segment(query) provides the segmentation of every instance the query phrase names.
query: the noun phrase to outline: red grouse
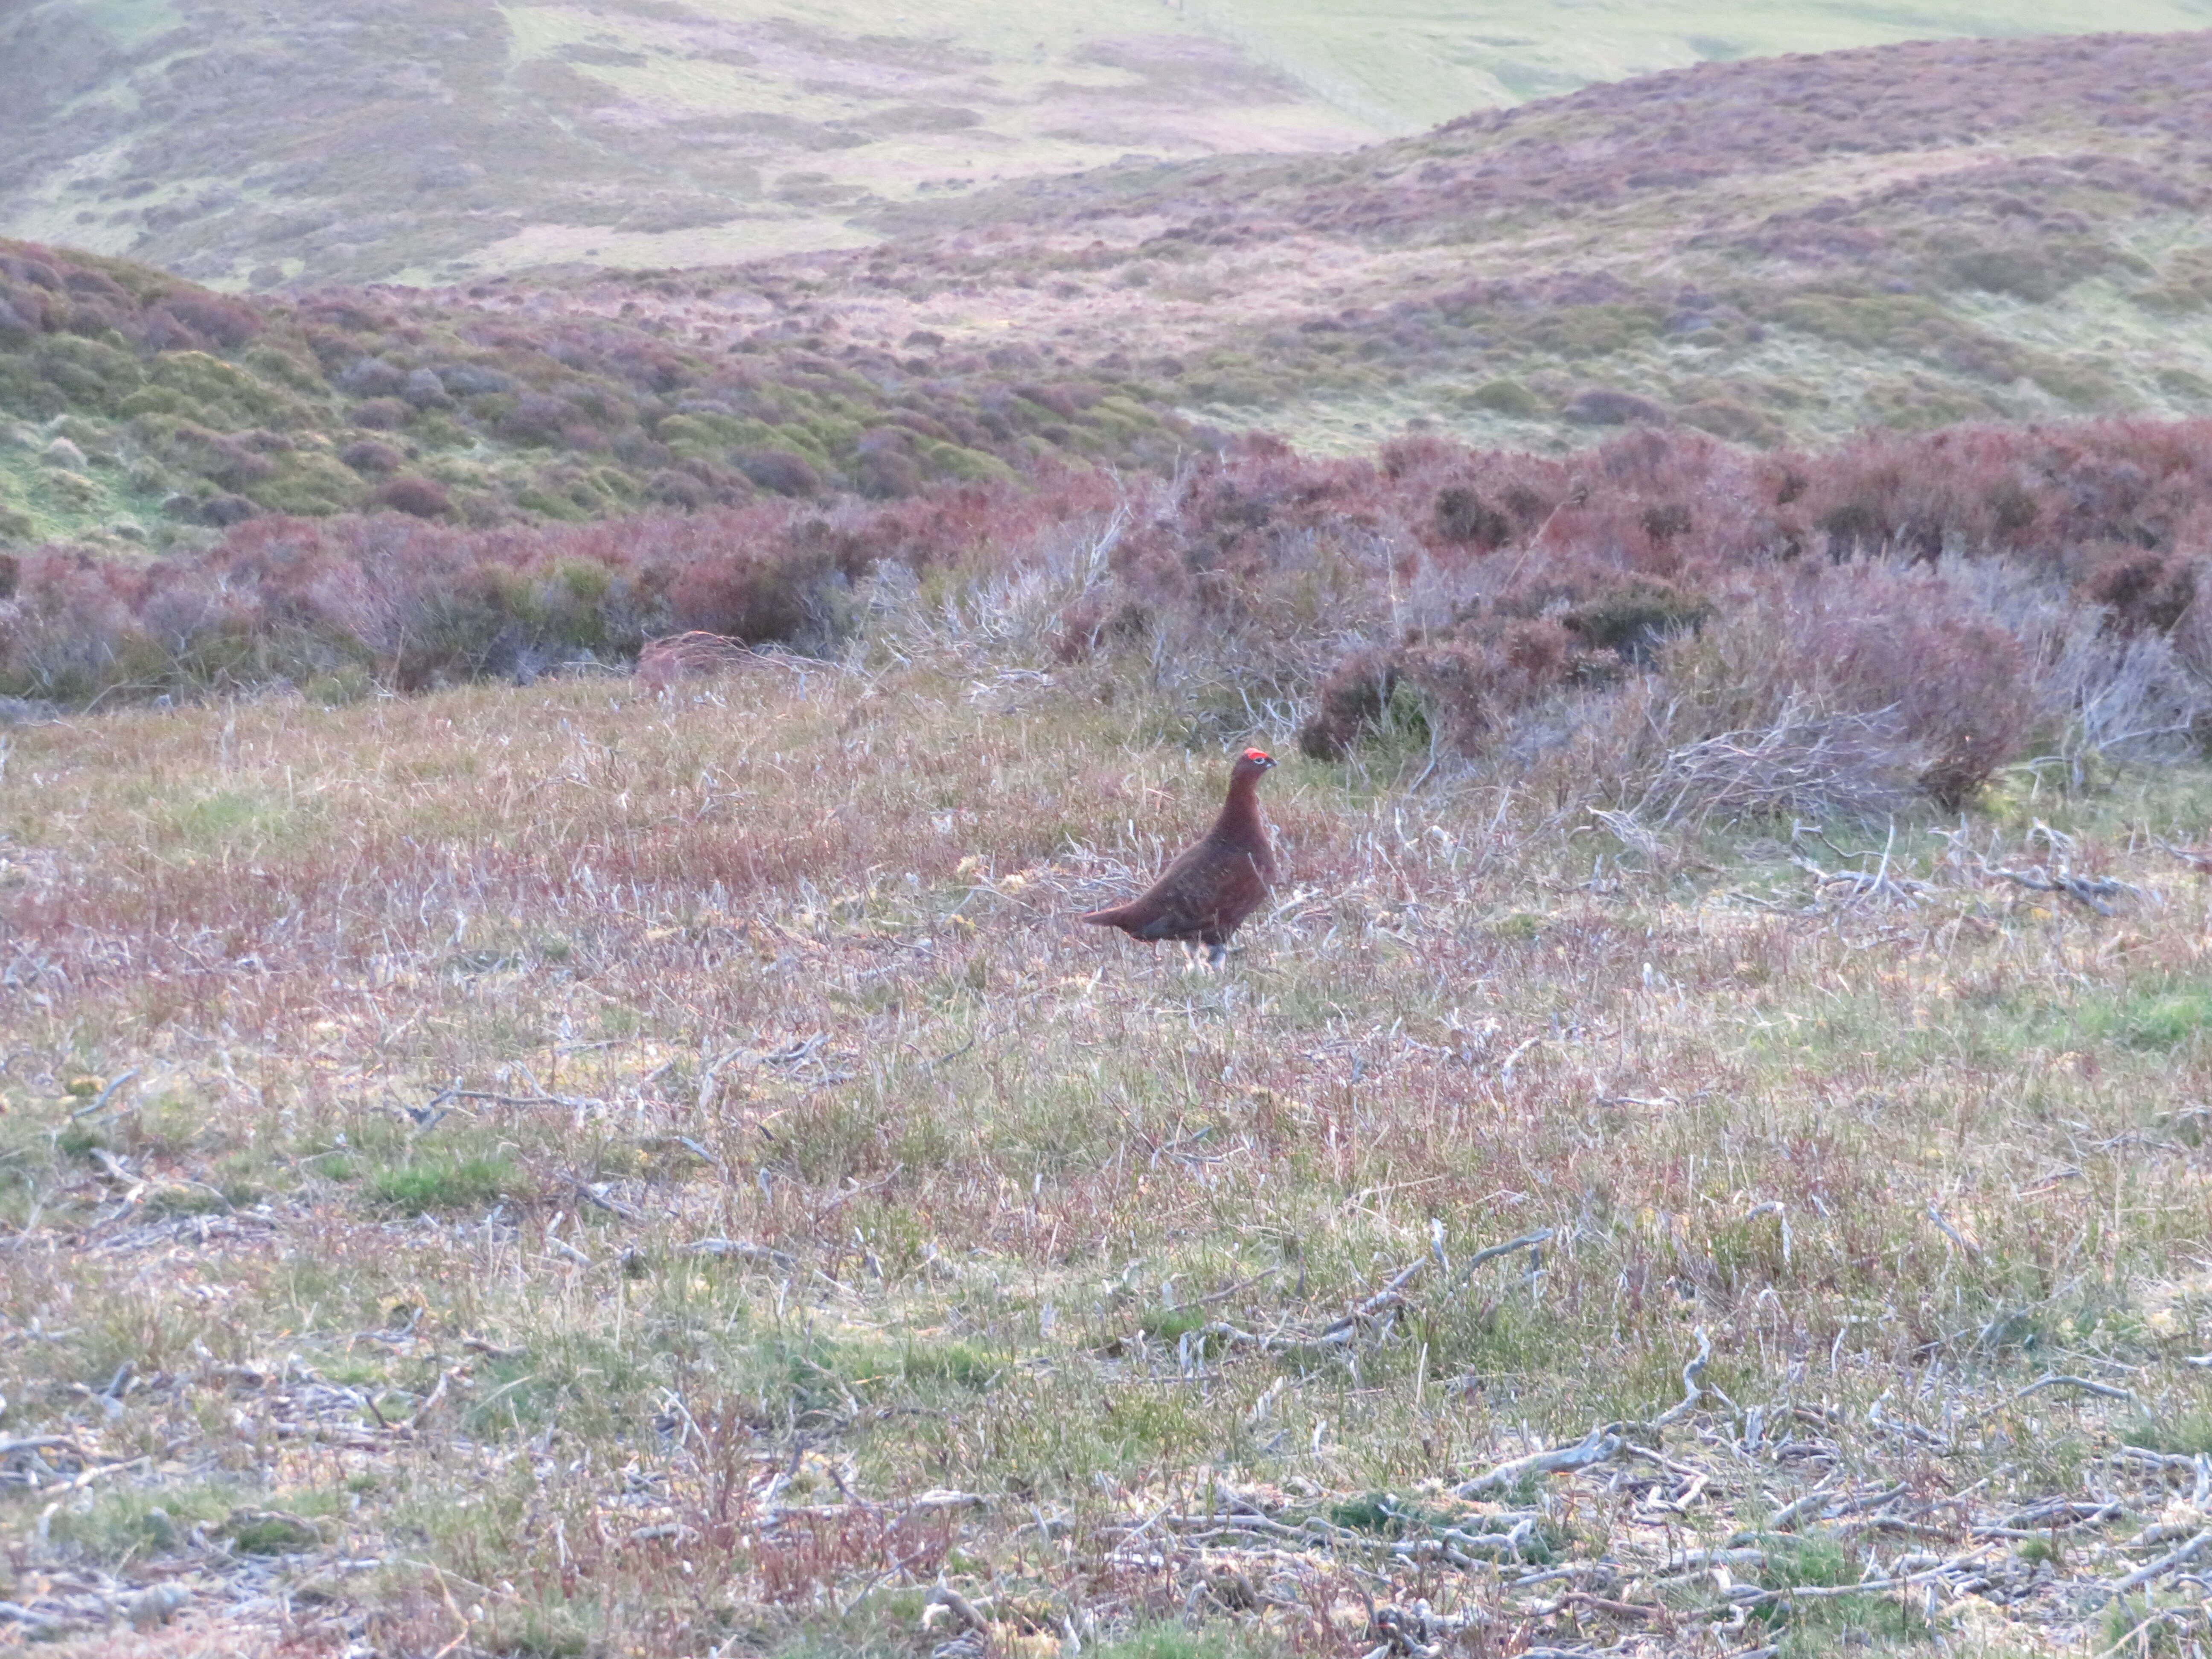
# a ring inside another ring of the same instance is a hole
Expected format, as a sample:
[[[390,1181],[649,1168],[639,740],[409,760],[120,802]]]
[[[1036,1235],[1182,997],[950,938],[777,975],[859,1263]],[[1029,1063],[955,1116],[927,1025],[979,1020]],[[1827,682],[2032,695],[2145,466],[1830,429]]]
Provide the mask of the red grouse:
[[[1200,943],[1207,947],[1207,966],[1218,967],[1225,955],[1226,941],[1237,927],[1264,900],[1276,873],[1268,834],[1259,811],[1256,792],[1260,778],[1276,763],[1264,750],[1248,748],[1234,764],[1225,805],[1206,836],[1177,857],[1150,890],[1128,903],[1082,915],[1084,922],[1116,927],[1141,941],[1175,940],[1188,949]]]

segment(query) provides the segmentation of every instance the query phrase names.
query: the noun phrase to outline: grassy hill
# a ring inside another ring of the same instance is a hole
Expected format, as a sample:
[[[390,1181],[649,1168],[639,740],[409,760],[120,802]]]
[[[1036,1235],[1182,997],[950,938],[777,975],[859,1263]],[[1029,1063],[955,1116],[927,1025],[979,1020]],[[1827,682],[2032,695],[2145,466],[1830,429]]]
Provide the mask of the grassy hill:
[[[1626,419],[1675,420],[1754,443],[1972,418],[2039,419],[2091,411],[2200,412],[2212,393],[2211,250],[2203,208],[2212,188],[2212,33],[1942,43],[1686,69],[1456,122],[1431,134],[1322,161],[1243,161],[1033,183],[891,217],[906,238],[869,254],[794,261],[863,324],[891,332],[916,320],[955,339],[1003,330],[1132,364],[1187,411],[1228,425],[1261,424],[1313,448],[1359,450],[1413,423],[1486,442],[1552,446]]]
[[[551,264],[684,267],[874,240],[877,211],[1117,161],[1340,150],[1487,107],[1698,62],[1951,35],[2021,35],[2081,27],[2079,12],[2054,4],[1929,0],[1909,9],[1870,3],[1440,6],[1432,0],[1262,4],[1248,0],[960,0],[925,9],[857,0],[794,8],[765,0],[630,0],[607,5],[453,0],[103,0],[100,5],[21,0],[0,13],[0,234],[137,258],[226,289],[382,281],[447,282]],[[2103,27],[2165,31],[2207,21],[2195,0],[2126,0],[2096,15]]]
[[[1209,0],[910,14],[638,1],[100,4],[0,9],[0,122],[38,240],[0,250],[0,1630],[70,1659],[155,1650],[609,1659],[1176,1659],[2197,1654],[2212,1638],[2199,1571],[2212,1528],[2211,1004],[2212,33],[1965,40],[1723,62],[1789,31],[1965,29],[1996,8],[1271,9]],[[1228,753],[1264,743],[1282,880],[1218,978],[1073,919],[1139,889],[1214,810]],[[1518,92],[1606,69],[1579,53],[1601,17],[1622,52],[1709,60],[1336,153],[1456,75]],[[1106,160],[1127,137],[1151,158],[1011,183],[1033,159]],[[652,268],[493,273],[570,252]],[[1213,154],[1265,121],[1286,156]],[[431,289],[362,279],[470,270]]]
[[[776,276],[633,283],[635,293],[716,306],[721,325],[702,331],[642,316],[641,307],[486,288],[477,300],[391,289],[254,303],[234,300],[134,264],[0,242],[0,545],[73,537],[118,553],[205,544],[219,529],[266,514],[313,516],[384,509],[477,527],[735,505],[756,497],[903,496],[933,483],[999,479],[1056,461],[1165,465],[1182,441],[1180,427],[1121,377],[1075,374],[1066,353],[1017,344],[946,353],[926,334],[898,346],[855,340],[826,316],[815,327]]]
[[[1163,464],[1201,427],[1269,428],[1320,452],[1358,451],[1410,430],[1561,452],[1630,422],[1682,424],[1759,447],[1830,441],[1854,429],[2113,414],[2193,417],[2212,409],[2211,33],[1942,43],[1694,67],[1494,113],[1340,156],[1131,164],[878,212],[880,245],[694,270],[588,272],[440,289],[226,299],[137,265],[21,246],[0,257],[0,410],[13,419],[0,459],[0,535],[155,542],[252,511],[326,513],[387,502],[479,524],[726,503],[761,488],[891,494],[1061,458]]]

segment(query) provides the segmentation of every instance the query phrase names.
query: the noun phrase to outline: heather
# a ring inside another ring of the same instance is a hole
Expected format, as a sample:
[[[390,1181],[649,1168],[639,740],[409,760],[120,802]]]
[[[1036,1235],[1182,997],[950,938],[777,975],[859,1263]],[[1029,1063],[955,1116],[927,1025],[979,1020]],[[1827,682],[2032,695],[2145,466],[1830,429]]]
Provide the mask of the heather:
[[[0,545],[72,533],[110,554],[195,548],[216,531],[265,515],[319,516],[384,509],[434,522],[480,526],[580,521],[663,507],[680,511],[777,499],[902,497],[945,481],[1004,479],[1041,465],[1085,459],[1146,466],[1168,464],[1182,440],[1182,426],[1125,380],[1074,369],[1063,352],[1019,343],[945,352],[942,341],[855,342],[831,319],[794,330],[767,319],[699,337],[664,320],[556,304],[520,286],[486,283],[467,297],[394,291],[314,295],[281,303],[238,301],[138,265],[23,244],[0,245]],[[650,292],[744,301],[783,291],[773,276],[739,283],[669,276]]]
[[[1487,108],[1676,66],[1925,38],[2081,28],[2079,11],[2039,0],[1924,0],[1907,12],[1875,5],[1662,3],[1609,14],[1603,29],[1536,0],[1464,11],[1398,0],[1351,9],[1293,0],[944,0],[924,14],[864,3],[806,11],[649,0],[615,7],[550,1],[520,9],[480,0],[113,0],[105,4],[13,8],[0,25],[0,233],[140,259],[226,289],[463,282],[544,267],[694,268],[793,250],[848,248],[867,241],[880,215],[1085,169],[1205,161],[1225,155],[1329,154]],[[2187,0],[2116,0],[2090,19],[2103,28],[2173,30],[2201,21]]]
[[[1560,457],[1644,425],[1780,452],[1972,422],[2203,418],[2212,401],[2205,334],[2208,40],[2201,33],[1928,42],[1799,58],[1709,64],[1535,101],[1340,155],[1139,161],[868,211],[870,246],[712,264],[542,270],[526,282],[477,274],[432,289],[277,288],[249,297],[217,294],[144,266],[46,246],[9,244],[0,301],[0,537],[12,545],[65,537],[117,550],[184,546],[254,514],[322,515],[381,508],[477,526],[697,510],[759,497],[889,496],[1070,462],[1164,471],[1218,431],[1269,430],[1312,453],[1361,454],[1412,434]]]
[[[1157,557],[1135,514],[1103,515],[1030,568],[946,567],[875,586],[868,652],[697,651],[653,684],[594,674],[337,702],[290,693],[114,708],[9,731],[0,891],[8,930],[0,1123],[2,1600],[49,1650],[626,1655],[1309,1652],[1672,1654],[2097,1651],[2134,1633],[2202,1639],[2189,1557],[2205,1517],[2204,1039],[2202,766],[2005,766],[1956,813],[1908,790],[1873,811],[1662,817],[1577,793],[1567,769],[1466,766],[1403,726],[1322,761],[1289,739],[1302,705],[1224,698],[1231,640],[1197,630],[1061,654],[1069,604]],[[1267,796],[1284,878],[1218,976],[1190,975],[1073,916],[1131,895],[1212,811],[1233,746],[1279,753]],[[2004,564],[1938,561],[1936,579],[2000,611],[2053,598]],[[1261,483],[1301,476],[1280,454],[1205,483],[1250,537]],[[1922,577],[1881,559],[1800,557],[1849,592]],[[1734,614],[1652,654],[1687,686]]]
[[[1193,731],[1225,735],[1262,712],[1320,761],[1413,740],[1455,764],[1570,767],[1582,782],[1683,815],[1715,791],[1748,811],[1965,804],[2001,768],[2033,755],[2181,756],[2203,738],[2208,645],[2199,574],[2212,514],[2212,429],[2200,423],[2106,422],[1867,437],[1825,453],[1746,451],[1701,434],[1642,428],[1565,459],[1407,438],[1370,461],[1318,459],[1253,438],[1158,479],[1065,467],[1026,481],[941,487],[892,502],[774,501],[580,524],[472,530],[396,513],[245,522],[203,550],[149,562],[55,546],[15,562],[0,661],[11,695],[57,706],[293,686],[319,702],[476,680],[627,671],[650,641],[686,631],[837,659],[878,660],[939,605],[996,617],[1008,667],[1109,679],[1139,664]],[[1800,781],[1731,783],[1721,757],[1741,733],[1787,731],[1747,768]],[[1664,786],[1696,750],[1697,787]]]
[[[1465,117],[1425,134],[1327,159],[1237,158],[1029,182],[882,216],[898,239],[884,250],[797,259],[852,312],[890,325],[946,292],[988,291],[1018,322],[1132,363],[1190,410],[1228,426],[1261,425],[1309,447],[1356,453],[1402,433],[1409,422],[1475,441],[1582,445],[1628,422],[1671,422],[1763,446],[1984,419],[2048,420],[2096,412],[2201,415],[2212,377],[2199,327],[2211,35],[1948,40],[1688,67]]]

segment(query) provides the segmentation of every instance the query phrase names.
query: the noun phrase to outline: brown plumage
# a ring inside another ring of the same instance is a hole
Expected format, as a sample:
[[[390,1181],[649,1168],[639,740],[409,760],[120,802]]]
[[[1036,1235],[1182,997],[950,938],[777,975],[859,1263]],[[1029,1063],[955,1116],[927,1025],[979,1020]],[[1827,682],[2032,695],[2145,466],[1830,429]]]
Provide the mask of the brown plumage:
[[[1174,940],[1185,945],[1205,945],[1208,966],[1218,966],[1224,957],[1227,940],[1240,923],[1264,901],[1276,873],[1268,834],[1260,814],[1256,793],[1259,779],[1276,763],[1263,750],[1248,748],[1234,765],[1225,805],[1207,836],[1178,856],[1147,892],[1124,905],[1083,915],[1083,922],[1120,928],[1133,939],[1145,941]]]

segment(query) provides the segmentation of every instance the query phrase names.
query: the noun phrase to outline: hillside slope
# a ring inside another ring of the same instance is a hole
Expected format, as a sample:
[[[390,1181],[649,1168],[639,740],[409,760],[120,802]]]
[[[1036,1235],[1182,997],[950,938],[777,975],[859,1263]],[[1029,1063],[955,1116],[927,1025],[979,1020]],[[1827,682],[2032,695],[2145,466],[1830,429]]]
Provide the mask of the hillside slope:
[[[1420,420],[1480,441],[1547,444],[1626,417],[1677,418],[1750,441],[1978,418],[2040,418],[2087,411],[2201,412],[2212,389],[2212,244],[2202,215],[2212,179],[2212,33],[1941,43],[1688,69],[1458,122],[1431,134],[1327,160],[1223,162],[1038,182],[898,216],[897,251],[787,262],[866,327],[1045,337],[1143,367],[1190,412],[1230,424],[1264,423],[1309,446],[1356,449]]]
[[[1127,381],[1073,376],[1066,356],[1018,346],[944,354],[921,339],[896,351],[776,315],[786,292],[771,275],[746,288],[715,281],[638,293],[717,307],[720,327],[692,331],[641,314],[635,301],[604,307],[496,288],[436,299],[401,289],[320,294],[287,302],[237,301],[131,263],[0,241],[0,545],[74,536],[122,549],[178,546],[264,513],[314,516],[380,508],[482,526],[740,503],[754,496],[905,495],[933,483],[1000,478],[1057,459],[1145,464],[1168,461],[1183,439]]]
[[[957,0],[921,12],[871,0],[828,0],[797,9],[772,0],[107,0],[101,5],[9,0],[0,12],[0,234],[136,258],[222,287],[458,280],[554,264],[686,266],[873,240],[871,212],[1137,157],[1153,163],[1232,154],[1338,151],[1485,107],[1708,59],[1893,42],[1911,36],[2016,34],[2079,26],[2073,8],[1979,0],[1929,0],[1905,13],[1881,5],[1698,3],[1439,7],[1431,0]],[[2099,12],[2104,27],[2155,30],[2207,21],[2204,0],[2123,0]]]
[[[12,157],[0,191],[0,232],[131,256],[228,287],[395,280],[419,283],[560,262],[684,265],[873,239],[845,223],[857,202],[908,199],[1000,179],[1097,166],[1137,149],[1155,158],[1346,147],[1374,131],[1148,0],[957,5],[922,27],[881,3],[779,7],[744,3],[500,5],[494,0],[118,0],[109,6],[0,6],[0,140]]]
[[[389,503],[481,524],[725,502],[759,488],[892,494],[1060,458],[1156,465],[1213,429],[1269,428],[1319,451],[1355,452],[1413,428],[1488,444],[1562,451],[1631,421],[1685,424],[1756,446],[1827,440],[1856,428],[2125,413],[2190,417],[2212,411],[2212,33],[1931,44],[1694,68],[1480,117],[1346,156],[1130,165],[878,215],[883,245],[715,269],[568,274],[426,290],[337,290],[267,300],[229,300],[136,265],[16,246],[0,264],[0,413],[16,418],[0,452],[0,534],[22,540],[106,529],[141,541],[254,511],[325,513]]]

